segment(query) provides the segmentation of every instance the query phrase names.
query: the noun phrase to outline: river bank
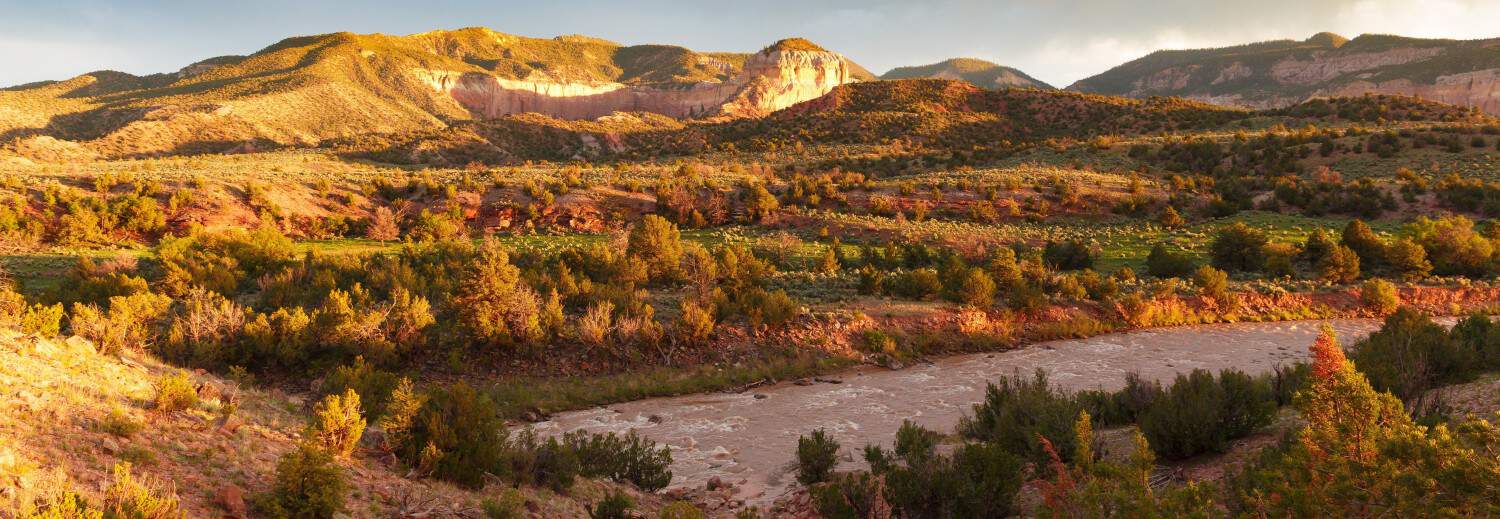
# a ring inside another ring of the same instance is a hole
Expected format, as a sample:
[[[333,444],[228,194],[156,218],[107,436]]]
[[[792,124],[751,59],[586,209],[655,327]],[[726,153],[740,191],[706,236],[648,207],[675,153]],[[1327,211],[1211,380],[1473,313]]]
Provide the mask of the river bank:
[[[857,457],[852,449],[888,441],[903,421],[909,419],[934,430],[951,430],[974,403],[981,401],[986,384],[1000,376],[1043,369],[1057,386],[1070,390],[1120,388],[1126,372],[1134,371],[1151,380],[1167,380],[1182,371],[1233,368],[1255,373],[1307,359],[1308,347],[1323,323],[1333,326],[1347,344],[1379,328],[1378,319],[1337,319],[1331,320],[1201,325],[1122,332],[1088,338],[1044,342],[1010,351],[956,355],[899,370],[862,366],[808,385],[787,381],[741,393],[712,393],[640,400],[559,414],[534,426],[544,434],[581,429],[595,432],[632,430],[673,448],[673,487],[701,487],[714,477],[734,484],[734,497],[750,504],[768,504],[795,484],[791,471],[797,437],[823,427],[848,449],[843,460],[852,467]]]

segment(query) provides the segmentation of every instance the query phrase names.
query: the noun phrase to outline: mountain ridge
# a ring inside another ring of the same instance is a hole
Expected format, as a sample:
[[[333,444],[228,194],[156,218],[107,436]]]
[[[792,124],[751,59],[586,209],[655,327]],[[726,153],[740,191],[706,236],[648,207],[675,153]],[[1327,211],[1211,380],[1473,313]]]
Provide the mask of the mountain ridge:
[[[1500,39],[1461,40],[1416,38],[1369,33],[1350,39],[1324,31],[1304,40],[1274,40],[1220,48],[1160,50],[1072,84],[1067,89],[1100,94],[1145,97],[1156,95],[1182,96],[1211,103],[1264,109],[1289,106],[1312,98],[1360,95],[1367,93],[1413,95],[1500,114]]]
[[[0,90],[0,144],[42,136],[71,141],[87,141],[101,156],[122,157],[162,154],[230,151],[244,146],[313,145],[331,138],[442,127],[452,122],[532,111],[567,119],[588,119],[623,111],[653,112],[676,117],[755,117],[823,94],[840,84],[874,78],[847,58],[800,39],[783,39],[755,53],[698,52],[672,45],[621,46],[607,40],[574,35],[545,39],[505,34],[485,28],[474,27],[398,36],[342,32],[285,38],[248,55],[216,57],[190,64],[177,72],[137,76],[121,72],[99,71],[60,81],[36,83]]]
[[[976,58],[951,58],[940,62],[924,65],[895,67],[879,77],[884,80],[929,78],[934,79],[955,79],[967,81],[983,88],[1008,88],[1012,87],[1054,89],[1052,85],[1037,79],[1017,69]]]

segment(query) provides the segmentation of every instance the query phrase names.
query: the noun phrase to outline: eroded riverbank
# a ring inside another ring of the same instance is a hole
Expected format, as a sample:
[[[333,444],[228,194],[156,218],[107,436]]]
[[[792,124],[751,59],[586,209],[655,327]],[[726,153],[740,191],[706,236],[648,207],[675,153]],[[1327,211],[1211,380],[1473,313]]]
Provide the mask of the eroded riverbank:
[[[830,378],[842,382],[801,385],[788,382],[737,394],[720,393],[649,399],[560,414],[535,426],[543,434],[580,429],[596,432],[634,430],[673,449],[673,486],[701,486],[714,476],[736,485],[736,496],[753,504],[768,504],[795,483],[792,471],[797,438],[813,429],[826,428],[852,455],[865,444],[888,443],[903,420],[909,419],[934,430],[950,431],[982,396],[987,383],[1003,375],[1045,369],[1055,385],[1071,390],[1121,388],[1125,373],[1135,371],[1149,379],[1168,380],[1178,373],[1200,368],[1214,370],[1234,367],[1254,374],[1304,359],[1321,324],[1332,324],[1346,344],[1379,328],[1379,320],[1348,319],[1344,320],[1225,324],[1133,331],[1075,340],[1042,342],[1012,351],[954,356],[896,371],[864,366]]]

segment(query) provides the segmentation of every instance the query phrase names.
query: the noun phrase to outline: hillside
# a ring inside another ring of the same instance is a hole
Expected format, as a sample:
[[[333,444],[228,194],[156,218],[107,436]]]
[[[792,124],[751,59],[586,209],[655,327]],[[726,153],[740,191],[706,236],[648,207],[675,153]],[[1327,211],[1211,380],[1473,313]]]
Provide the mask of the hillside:
[[[995,89],[1012,87],[1050,89],[1055,87],[1032,77],[1017,69],[974,58],[953,58],[938,63],[916,66],[897,67],[880,76],[884,80],[909,79],[953,79],[967,81],[983,88]]]
[[[1321,33],[1302,41],[1280,40],[1214,49],[1162,50],[1074,83],[1069,90],[1136,97],[1165,95],[1180,96],[1217,104],[1257,108],[1285,107],[1314,97],[1349,96],[1371,93],[1410,95],[1500,114],[1500,39],[1470,40],[1420,39],[1386,35],[1363,35],[1351,40],[1331,33]]]
[[[386,162],[463,165],[473,161],[500,164],[526,161],[613,158],[646,158],[664,155],[691,155],[719,150],[770,151],[800,147],[880,144],[900,139],[916,148],[944,150],[992,150],[1064,135],[1132,134],[1212,127],[1249,116],[1249,112],[1178,99],[1140,100],[1052,90],[1009,89],[987,90],[959,80],[915,79],[855,83],[838,87],[828,94],[757,119],[740,119],[673,125],[647,118],[616,116],[606,123],[556,120],[532,115],[463,124],[446,129],[345,141],[344,151]]]
[[[445,127],[452,122],[534,112],[564,119],[590,119],[621,111],[650,112],[674,117],[757,116],[821,95],[838,85],[873,77],[843,57],[800,39],[782,40],[754,54],[702,53],[670,45],[625,45],[576,35],[545,39],[515,36],[478,28],[398,36],[341,33],[289,38],[247,56],[216,58],[193,64],[175,73],[141,77],[105,70],[58,82],[42,82],[0,90],[0,142],[16,149],[38,149],[83,158],[254,150],[267,147],[316,144],[329,138]],[[87,145],[74,151],[45,137]]]
[[[0,516],[52,500],[64,492],[78,492],[89,503],[107,502],[105,496],[116,463],[128,463],[137,482],[160,482],[161,494],[174,496],[185,517],[244,517],[253,510],[256,495],[269,490],[279,457],[292,450],[303,435],[305,397],[261,389],[201,372],[190,376],[201,402],[181,411],[151,409],[155,381],[178,371],[148,356],[116,356],[97,353],[93,344],[80,338],[48,339],[0,329],[0,386],[6,394],[0,405],[0,489]],[[503,488],[466,489],[445,482],[408,478],[405,470],[365,443],[352,459],[342,462],[352,489],[349,511],[353,517],[472,517],[479,513],[481,500],[499,497]],[[628,492],[643,512],[663,506],[661,498],[625,486],[581,479],[566,495],[543,489],[522,486],[522,498],[531,517],[585,517],[588,504],[611,490]]]

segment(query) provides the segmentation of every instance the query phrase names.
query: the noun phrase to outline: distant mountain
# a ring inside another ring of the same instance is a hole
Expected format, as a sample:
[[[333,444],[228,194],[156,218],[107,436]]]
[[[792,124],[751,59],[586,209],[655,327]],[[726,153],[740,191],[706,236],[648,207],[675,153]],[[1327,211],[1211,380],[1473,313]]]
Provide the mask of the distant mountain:
[[[400,36],[341,33],[289,38],[247,56],[225,56],[189,65],[176,73],[139,76],[106,70],[64,80],[0,89],[0,145],[56,147],[54,140],[72,141],[103,157],[222,151],[250,146],[311,145],[332,138],[443,127],[453,122],[532,112],[564,119],[591,119],[617,112],[647,112],[676,117],[755,117],[822,95],[842,84],[875,78],[842,56],[797,37],[779,41],[755,53],[705,53],[668,45],[622,45],[605,40],[578,35],[544,39],[507,35],[480,27]]]
[[[890,70],[879,78],[886,80],[909,79],[952,79],[966,81],[981,87],[991,89],[1012,87],[1050,89],[1055,87],[1032,77],[1017,69],[974,58],[955,58],[928,65],[900,67]]]
[[[1159,51],[1070,85],[1069,89],[1086,92],[1137,97],[1160,95],[1180,96],[1218,104],[1260,108],[1284,107],[1315,97],[1358,95],[1368,93],[1411,95],[1500,114],[1500,39],[1472,40],[1420,39],[1386,35],[1363,35],[1351,40],[1332,33],[1321,33],[1302,41],[1282,40],[1215,49]]]

